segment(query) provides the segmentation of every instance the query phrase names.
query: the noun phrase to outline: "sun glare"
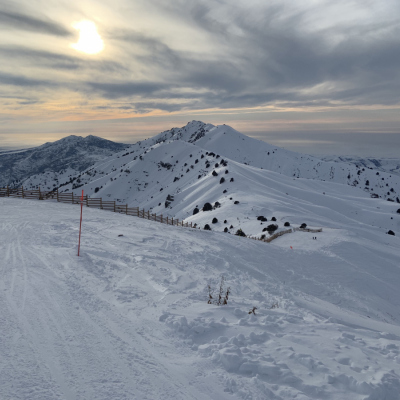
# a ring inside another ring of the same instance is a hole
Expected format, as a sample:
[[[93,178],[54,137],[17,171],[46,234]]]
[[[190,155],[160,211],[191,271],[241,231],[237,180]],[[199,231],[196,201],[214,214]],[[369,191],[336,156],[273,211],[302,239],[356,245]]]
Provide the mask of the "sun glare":
[[[72,25],[75,29],[79,30],[79,38],[77,43],[71,44],[71,47],[78,51],[80,51],[89,54],[96,54],[100,52],[104,49],[104,45],[103,41],[97,31],[96,25],[90,21],[81,21],[75,23]]]

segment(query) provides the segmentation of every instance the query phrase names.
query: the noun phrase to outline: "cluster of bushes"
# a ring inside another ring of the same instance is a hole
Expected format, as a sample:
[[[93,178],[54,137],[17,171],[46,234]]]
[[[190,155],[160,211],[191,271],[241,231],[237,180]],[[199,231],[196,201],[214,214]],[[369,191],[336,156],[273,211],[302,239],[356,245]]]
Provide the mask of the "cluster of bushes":
[[[266,232],[271,233],[277,230],[278,229],[278,225],[276,224],[271,224],[269,225],[263,229],[263,232],[268,231]]]
[[[165,202],[165,208],[168,208],[172,201],[174,201],[174,196],[173,196],[169,194],[168,195]]]

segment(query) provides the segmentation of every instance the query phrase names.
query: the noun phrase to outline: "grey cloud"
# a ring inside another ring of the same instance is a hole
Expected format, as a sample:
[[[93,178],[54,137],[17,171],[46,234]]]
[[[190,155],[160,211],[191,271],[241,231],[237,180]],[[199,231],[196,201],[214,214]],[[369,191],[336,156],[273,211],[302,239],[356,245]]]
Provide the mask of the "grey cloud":
[[[375,104],[391,105],[399,103],[400,83],[400,33],[399,12],[394,10],[392,20],[360,24],[356,18],[352,24],[344,24],[317,30],[308,26],[310,9],[269,2],[259,2],[255,7],[239,8],[239,2],[219,0],[179,0],[171,2],[148,0],[163,12],[167,21],[169,17],[183,21],[203,33],[205,38],[213,42],[213,53],[176,50],[163,39],[132,30],[119,28],[106,30],[104,39],[123,54],[119,59],[98,61],[24,48],[0,48],[2,59],[13,58],[26,64],[72,72],[76,70],[96,73],[96,79],[85,80],[87,75],[78,74],[70,82],[58,83],[91,95],[99,95],[106,99],[123,99],[130,104],[121,106],[141,113],[155,108],[167,111],[177,111],[185,109],[252,107],[278,103],[292,107],[316,105],[334,106],[338,103],[353,105],[371,105]],[[0,81],[22,86],[50,85],[50,82],[3,74]],[[132,76],[135,68],[146,72],[146,82],[126,80],[125,76]],[[314,4],[312,9],[322,13],[324,9]],[[222,12],[224,18],[219,18],[216,7]],[[361,0],[349,1],[356,5],[362,4]],[[137,104],[131,104],[133,96],[138,99]],[[311,90],[319,85],[327,89]],[[5,14],[0,12],[0,23]]]
[[[0,25],[10,27],[15,29],[48,34],[58,36],[70,36],[71,32],[63,26],[52,21],[33,17],[21,13],[10,11],[0,11]]]
[[[169,11],[180,14],[182,18],[187,18],[206,33],[214,36],[225,51],[221,53],[219,62],[193,59],[183,55],[181,60],[182,70],[179,71],[181,82],[190,87],[201,87],[218,92],[219,106],[239,106],[260,105],[291,99],[302,105],[305,100],[308,104],[311,96],[322,101],[337,100],[365,104],[397,104],[399,100],[398,92],[394,90],[395,82],[400,80],[400,35],[398,18],[394,15],[391,21],[377,22],[366,25],[338,26],[328,29],[316,31],[305,29],[307,25],[305,19],[309,10],[297,9],[288,14],[284,5],[264,5],[255,16],[252,12],[243,13],[232,5],[230,22],[216,21],[211,2],[203,2],[203,6],[195,5],[191,2],[182,1],[176,6],[168,4]],[[298,94],[303,89],[308,89],[328,82],[333,88],[323,93],[304,95]],[[341,35],[341,40],[334,45],[331,39],[333,34]],[[241,35],[232,33],[232,25],[240,29]],[[353,4],[362,4],[356,0]]]
[[[13,62],[17,59],[30,65],[41,67],[64,70],[75,70],[79,69],[94,70],[97,72],[108,73],[119,73],[126,72],[128,69],[119,62],[106,60],[89,60],[57,53],[17,46],[4,46],[0,48],[0,55],[3,56],[3,60],[12,60]]]
[[[138,81],[138,82],[111,83],[89,82],[88,85],[92,90],[97,91],[102,93],[104,97],[110,99],[114,99],[122,97],[137,96],[146,96],[153,95],[157,92],[161,90],[165,89],[170,86],[162,83],[152,82],[142,82]]]
[[[21,101],[17,104],[24,105],[29,105],[41,103],[39,100],[32,100],[34,99],[30,100]]]
[[[53,82],[48,80],[44,80],[28,78],[24,76],[20,75],[16,75],[5,73],[0,73],[0,84],[16,86],[23,87],[53,87],[57,85],[57,84]]]
[[[133,43],[142,47],[149,55],[145,56],[135,55],[135,58],[147,62],[151,62],[150,66],[156,64],[165,67],[167,66],[177,68],[180,66],[181,60],[180,54],[172,49],[161,40],[157,38],[148,36],[142,33],[136,31],[124,29],[109,31],[108,35],[111,40],[125,42],[128,46]],[[124,51],[129,53],[129,47],[124,46]]]

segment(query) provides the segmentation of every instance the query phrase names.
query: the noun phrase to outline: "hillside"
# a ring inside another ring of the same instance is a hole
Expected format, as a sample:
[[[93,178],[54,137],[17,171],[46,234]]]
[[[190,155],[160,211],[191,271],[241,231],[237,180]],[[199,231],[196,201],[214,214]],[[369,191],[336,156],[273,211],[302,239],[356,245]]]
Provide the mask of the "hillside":
[[[113,199],[122,204],[141,207],[156,213],[181,219],[198,224],[202,229],[207,223],[213,230],[222,231],[227,228],[233,234],[240,228],[248,235],[260,237],[272,218],[276,218],[280,230],[286,221],[297,226],[303,223],[315,227],[330,227],[324,215],[334,216],[339,212],[356,225],[365,217],[377,229],[384,234],[390,230],[400,232],[395,219],[391,219],[398,208],[400,185],[400,176],[368,168],[360,168],[353,164],[341,162],[325,162],[316,158],[288,151],[248,137],[225,125],[215,126],[194,121],[182,128],[170,130],[131,146],[127,149],[101,161],[79,174],[72,174],[67,171],[58,177],[59,191],[81,193],[82,188],[89,196]],[[51,189],[56,186],[51,172],[31,177],[23,186],[28,188],[40,186],[45,189]],[[383,218],[374,197],[390,200],[381,207],[390,212],[391,218]],[[202,212],[205,203],[218,206],[211,211]],[[258,216],[264,216],[268,223],[257,221]],[[348,198],[356,199],[350,208],[347,203]],[[214,217],[219,221],[213,224]],[[198,209],[199,213],[192,215]]]
[[[342,156],[337,156],[333,157],[324,157],[323,160],[327,161],[342,162],[351,163],[362,167],[371,168],[392,174],[400,175],[400,159],[396,158],[373,158]]]
[[[42,400],[65,399],[239,399],[400,400],[400,393],[400,262],[399,237],[384,235],[371,224],[369,213],[348,217],[350,210],[368,209],[373,201],[380,219],[400,218],[392,214],[386,201],[353,194],[354,188],[331,183],[330,198],[340,197],[343,206],[328,213],[321,207],[319,218],[328,227],[313,240],[313,233],[299,232],[283,236],[268,244],[223,233],[169,226],[133,217],[84,208],[81,258],[76,256],[79,221],[79,206],[42,201],[1,198],[2,222],[0,229],[2,248],[0,291],[0,317],[2,332],[0,343],[0,392],[2,398]],[[320,191],[329,183],[304,180],[303,185],[279,207],[287,213],[296,208],[303,220],[312,207],[316,216],[321,197],[310,196],[309,188]],[[225,289],[230,285],[231,291],[226,307],[208,304],[207,284],[217,289],[222,275],[225,279]]]
[[[77,174],[97,162],[128,146],[127,145],[114,142],[90,135],[85,138],[77,136],[71,135],[55,142],[45,144],[41,146],[25,150],[11,151],[0,153],[0,187],[10,186],[11,187],[17,187],[21,186],[22,182],[36,174],[41,174],[48,172],[52,172],[52,181],[51,185],[57,185],[59,175],[68,171],[69,174]]]

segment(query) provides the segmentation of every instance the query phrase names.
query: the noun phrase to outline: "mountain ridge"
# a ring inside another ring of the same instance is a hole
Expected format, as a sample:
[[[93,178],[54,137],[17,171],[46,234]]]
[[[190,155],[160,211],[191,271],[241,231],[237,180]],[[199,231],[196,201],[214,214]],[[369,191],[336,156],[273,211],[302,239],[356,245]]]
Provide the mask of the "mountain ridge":
[[[326,213],[334,213],[336,209],[342,209],[346,197],[360,198],[360,208],[366,203],[362,199],[375,197],[391,201],[381,207],[396,210],[395,202],[399,202],[400,180],[398,176],[368,168],[360,168],[353,164],[340,162],[326,162],[315,157],[289,151],[248,137],[226,125],[215,126],[194,120],[181,128],[174,128],[137,143],[98,162],[82,172],[78,173],[67,170],[57,175],[51,172],[32,177],[22,183],[26,189],[34,188],[40,185],[45,190],[57,189],[61,192],[73,192],[78,195],[82,190],[91,197],[100,197],[131,206],[138,206],[154,213],[180,218],[203,227],[208,224],[213,230],[226,230],[233,233],[242,228],[247,234],[259,237],[265,233],[263,224],[250,222],[260,215],[268,219],[276,217],[280,230],[285,222],[300,224],[304,222],[319,227],[324,225],[324,218],[310,197],[302,198],[304,192],[319,199],[321,208]],[[399,231],[395,219],[381,222],[374,211],[376,199],[372,199],[371,206],[367,208],[371,215],[371,223],[379,229]],[[298,196],[300,192],[299,207],[307,207],[310,215],[307,221],[298,220],[295,210],[288,208],[287,196]],[[366,211],[349,207],[346,216],[357,222]],[[202,211],[206,203],[212,204],[212,213]],[[220,223],[225,220],[230,221],[228,225]],[[219,222],[213,223],[215,217]],[[196,208],[199,212],[194,214]]]
[[[79,173],[103,158],[108,156],[127,147],[128,145],[114,142],[98,137],[91,135],[85,137],[71,135],[54,142],[48,142],[38,147],[7,153],[0,154],[0,186],[4,187],[7,186],[16,187],[21,186],[23,181],[36,174],[40,174],[47,171],[57,173],[65,169],[71,169],[70,173]]]

